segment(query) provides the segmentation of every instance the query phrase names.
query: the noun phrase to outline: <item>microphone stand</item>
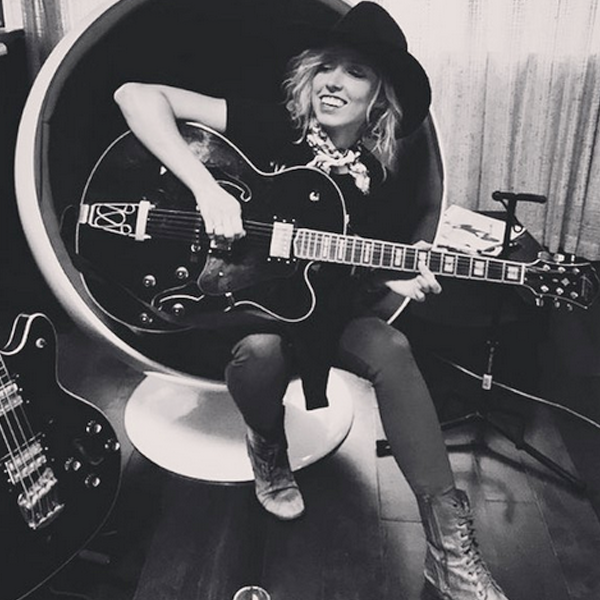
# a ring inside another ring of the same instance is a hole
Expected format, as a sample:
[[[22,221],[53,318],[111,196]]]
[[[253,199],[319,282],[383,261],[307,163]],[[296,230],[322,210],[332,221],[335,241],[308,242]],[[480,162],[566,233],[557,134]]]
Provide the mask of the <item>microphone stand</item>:
[[[493,387],[494,371],[494,362],[500,338],[500,326],[506,295],[510,291],[502,287],[498,291],[492,313],[487,342],[487,353],[481,387],[481,397],[479,403],[472,401],[473,409],[469,414],[441,423],[442,430],[446,431],[472,423],[483,424],[499,434],[513,444],[517,449],[526,453],[571,485],[576,492],[581,493],[586,490],[586,484],[577,477],[566,470],[525,440],[525,417],[519,413],[505,409],[489,408],[486,404],[486,395],[490,393]],[[546,203],[546,197],[527,193],[517,193],[496,191],[492,195],[493,199],[502,203],[506,209],[505,224],[502,246],[499,258],[508,260],[511,249],[511,234],[515,225],[521,225],[516,216],[517,203],[523,201],[541,203]],[[519,418],[521,422],[518,433],[513,433],[490,418],[490,413],[504,414]],[[376,441],[377,456],[390,455],[391,451],[386,439]],[[475,444],[480,445],[482,441],[483,429],[479,429]],[[465,449],[465,444],[455,446],[449,445],[448,450]]]
[[[493,409],[475,407],[474,411],[465,416],[442,423],[442,430],[447,431],[468,423],[476,422],[487,426],[508,440],[519,450],[525,452],[537,461],[566,481],[578,492],[583,492],[586,488],[586,484],[577,477],[566,470],[525,440],[525,424],[523,415],[507,410]],[[505,288],[500,288],[497,293],[495,305],[493,308],[489,336],[486,342],[487,354],[485,363],[486,367],[482,377],[481,392],[481,399],[492,390],[494,374],[494,361],[500,338],[500,326],[506,295],[510,291]],[[546,203],[546,197],[534,194],[505,192],[496,191],[492,195],[493,199],[502,203],[506,211],[502,248],[498,258],[508,259],[511,251],[511,234],[515,225],[520,225],[516,215],[516,204],[523,201],[541,203]],[[518,433],[514,433],[489,418],[492,412],[509,414],[520,418],[521,422]],[[486,403],[482,400],[481,405]]]

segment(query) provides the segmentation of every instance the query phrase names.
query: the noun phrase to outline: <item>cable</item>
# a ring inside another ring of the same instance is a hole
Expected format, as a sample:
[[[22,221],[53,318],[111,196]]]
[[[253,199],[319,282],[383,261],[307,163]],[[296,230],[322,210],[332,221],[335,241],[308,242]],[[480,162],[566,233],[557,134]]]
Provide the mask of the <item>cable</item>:
[[[80,593],[62,590],[59,590],[52,586],[49,586],[49,590],[52,595],[57,596],[61,596],[80,599],[81,600],[93,600],[90,596]]]
[[[553,408],[559,409],[573,416],[582,420],[600,430],[600,424],[576,411],[562,405],[522,391],[499,382],[492,381],[492,385],[528,399]],[[434,356],[443,362],[472,377],[482,382],[483,377],[458,364],[435,353]]]

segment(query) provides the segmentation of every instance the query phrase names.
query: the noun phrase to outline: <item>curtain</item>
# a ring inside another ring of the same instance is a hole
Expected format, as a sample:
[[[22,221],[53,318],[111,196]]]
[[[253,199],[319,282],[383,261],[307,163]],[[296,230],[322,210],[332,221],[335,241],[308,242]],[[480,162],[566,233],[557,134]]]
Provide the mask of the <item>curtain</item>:
[[[69,30],[92,11],[115,3],[118,0],[3,0],[7,7],[7,11],[11,18],[12,23],[22,25],[25,31],[28,50],[28,59],[31,73],[35,75],[53,48]]]
[[[378,0],[396,19],[407,35],[411,51],[418,57],[430,75],[434,94],[432,110],[443,147],[448,202],[474,209],[502,209],[490,196],[495,189],[547,195],[549,201],[545,205],[524,203],[517,207],[517,216],[537,240],[554,251],[560,249],[600,261],[600,140],[597,134],[600,116],[600,21],[599,0]],[[7,0],[23,4],[24,24],[32,52],[34,73],[58,40],[85,15],[112,0]]]
[[[561,249],[584,256],[591,260],[600,260],[600,140],[598,134],[600,115],[600,14],[596,0],[379,0],[405,30],[411,51],[418,57],[430,75],[433,91],[433,111],[444,152],[448,202],[474,209],[502,209],[490,196],[495,189],[547,195],[546,205],[521,203],[516,214],[536,239],[554,251]]]

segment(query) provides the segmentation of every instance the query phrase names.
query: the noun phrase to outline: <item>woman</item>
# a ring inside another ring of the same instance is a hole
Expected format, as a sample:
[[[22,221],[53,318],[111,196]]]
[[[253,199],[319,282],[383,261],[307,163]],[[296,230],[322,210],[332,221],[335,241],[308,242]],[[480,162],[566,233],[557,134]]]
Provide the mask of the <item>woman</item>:
[[[213,239],[234,242],[245,235],[239,202],[218,185],[178,133],[177,120],[197,121],[229,137],[261,168],[308,164],[329,173],[343,193],[354,234],[403,240],[412,232],[400,231],[398,220],[389,218],[399,209],[391,173],[398,135],[407,135],[419,126],[429,111],[430,93],[428,78],[419,63],[408,53],[404,35],[386,11],[371,2],[361,2],[339,21],[323,46],[305,51],[292,60],[284,86],[286,105],[268,106],[234,98],[217,98],[162,85],[128,83],[119,88],[114,96],[135,136],[193,192],[207,232]],[[320,300],[316,312],[302,325],[274,328],[270,324],[232,336],[231,329],[222,334],[231,346],[231,357],[225,369],[226,383],[247,424],[247,446],[255,477],[256,496],[266,510],[282,520],[296,519],[305,511],[302,496],[289,466],[283,420],[282,399],[294,369],[301,374],[310,405],[322,404],[327,371],[331,363],[369,379],[373,383],[385,431],[395,458],[417,498],[427,538],[426,579],[440,597],[453,600],[506,599],[478,554],[467,496],[456,488],[434,405],[404,335],[369,312],[369,300],[380,285],[419,302],[428,294],[442,291],[432,272],[422,263],[418,277],[391,280],[385,272],[358,276],[338,267],[323,266],[314,277]]]

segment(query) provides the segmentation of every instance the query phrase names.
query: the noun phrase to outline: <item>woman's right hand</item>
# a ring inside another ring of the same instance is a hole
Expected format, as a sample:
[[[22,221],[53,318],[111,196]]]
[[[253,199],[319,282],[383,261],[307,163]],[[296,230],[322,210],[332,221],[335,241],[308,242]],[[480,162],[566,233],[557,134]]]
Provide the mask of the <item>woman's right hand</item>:
[[[245,232],[242,220],[241,207],[237,199],[222,188],[216,181],[215,183],[204,186],[194,194],[198,209],[203,219],[206,232],[210,238],[219,241],[231,242],[244,236]]]
[[[115,93],[115,99],[133,133],[160,161],[192,191],[199,211],[204,221],[206,233],[215,241],[229,242],[242,237],[244,233],[239,202],[216,182],[212,175],[193,153],[179,132],[176,121],[183,120],[199,122],[221,133],[225,132],[227,108],[225,100],[177,88],[161,85],[130,82],[122,85]]]

